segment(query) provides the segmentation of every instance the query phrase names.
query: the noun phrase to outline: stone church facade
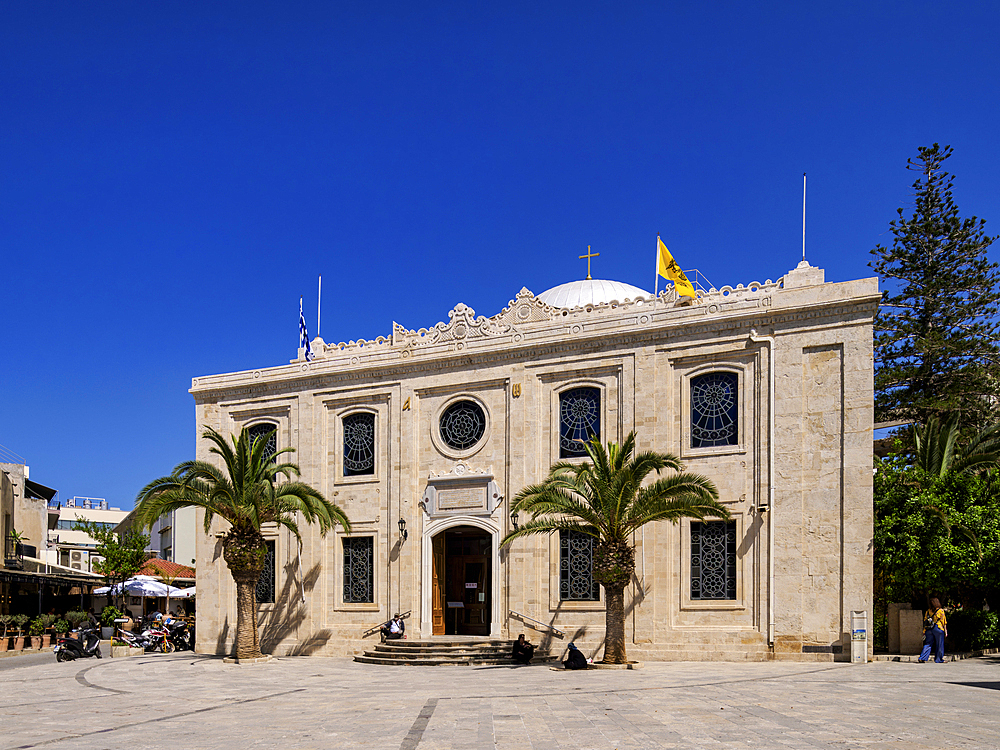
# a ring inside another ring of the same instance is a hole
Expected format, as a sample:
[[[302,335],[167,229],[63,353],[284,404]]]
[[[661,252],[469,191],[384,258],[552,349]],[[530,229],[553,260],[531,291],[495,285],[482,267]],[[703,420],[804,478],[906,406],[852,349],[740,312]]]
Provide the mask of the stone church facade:
[[[352,655],[371,647],[365,631],[397,612],[408,612],[408,637],[463,636],[515,638],[520,631],[558,651],[573,639],[590,655],[601,653],[604,624],[603,592],[590,578],[590,541],[561,533],[519,540],[504,550],[498,544],[518,520],[511,515],[511,500],[523,486],[540,481],[557,459],[580,460],[578,439],[596,431],[602,441],[619,441],[635,429],[639,448],[675,453],[690,470],[712,478],[733,520],[650,524],[635,535],[636,573],[626,595],[629,658],[703,660],[848,659],[851,613],[872,608],[872,320],[880,298],[876,278],[824,284],[823,271],[804,263],[778,280],[702,292],[694,303],[679,300],[672,288],[656,297],[623,283],[588,280],[566,284],[536,296],[524,288],[500,313],[486,319],[460,303],[432,329],[408,330],[394,323],[390,337],[336,344],[313,340],[313,362],[300,353],[289,365],[193,379],[199,459],[211,460],[200,433],[206,424],[228,435],[248,426],[262,434],[276,428],[275,447],[294,447],[303,478],[345,509],[354,524],[350,536],[338,528],[324,536],[305,524],[301,549],[289,534],[268,528],[269,565],[258,587],[260,628],[265,651],[278,654]],[[200,653],[225,653],[235,636],[235,587],[222,559],[219,535],[199,535],[197,549],[198,645]]]

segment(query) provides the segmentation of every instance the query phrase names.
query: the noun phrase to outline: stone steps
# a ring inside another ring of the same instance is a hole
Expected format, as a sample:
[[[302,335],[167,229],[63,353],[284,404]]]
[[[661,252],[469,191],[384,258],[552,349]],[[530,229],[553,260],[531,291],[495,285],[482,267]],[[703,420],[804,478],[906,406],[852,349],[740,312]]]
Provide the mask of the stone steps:
[[[400,640],[376,644],[362,655],[355,656],[354,660],[360,663],[390,665],[431,666],[514,665],[511,655],[512,645],[511,641],[487,640],[452,640],[430,641]],[[555,661],[557,657],[537,649],[532,663]]]

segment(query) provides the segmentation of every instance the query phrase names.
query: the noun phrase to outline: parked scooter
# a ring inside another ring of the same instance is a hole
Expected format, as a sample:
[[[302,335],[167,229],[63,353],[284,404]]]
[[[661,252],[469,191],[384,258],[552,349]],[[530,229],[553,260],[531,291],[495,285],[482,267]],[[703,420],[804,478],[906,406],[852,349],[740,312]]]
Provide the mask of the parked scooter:
[[[67,636],[60,636],[57,643],[53,648],[58,662],[69,661],[96,656],[98,660],[102,658],[100,647],[100,633],[92,628],[82,628],[77,631],[79,638],[71,638]]]

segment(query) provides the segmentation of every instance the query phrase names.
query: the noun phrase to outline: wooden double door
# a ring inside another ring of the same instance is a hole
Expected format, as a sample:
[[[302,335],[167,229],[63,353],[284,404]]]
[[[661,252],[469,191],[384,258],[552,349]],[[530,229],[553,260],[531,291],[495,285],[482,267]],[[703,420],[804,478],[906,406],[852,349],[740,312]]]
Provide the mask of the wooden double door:
[[[492,539],[490,534],[472,526],[459,526],[442,532],[432,539],[433,560],[432,611],[433,631],[434,635],[489,635],[491,624]]]

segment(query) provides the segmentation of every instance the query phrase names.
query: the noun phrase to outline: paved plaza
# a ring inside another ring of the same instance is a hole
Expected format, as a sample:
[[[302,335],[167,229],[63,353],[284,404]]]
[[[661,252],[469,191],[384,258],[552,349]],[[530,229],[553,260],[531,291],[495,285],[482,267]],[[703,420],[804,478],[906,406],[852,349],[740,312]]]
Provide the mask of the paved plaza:
[[[59,663],[34,656],[5,659],[0,675],[0,748],[101,749],[178,748],[379,748],[433,750],[452,748],[553,749],[558,748],[833,748],[910,749],[1000,748],[1000,660],[985,657],[941,665],[882,662],[865,665],[766,663],[648,663],[639,671],[556,672],[543,665],[523,667],[388,667],[358,664],[343,658],[292,657],[252,666],[227,665],[218,659],[188,653]]]

